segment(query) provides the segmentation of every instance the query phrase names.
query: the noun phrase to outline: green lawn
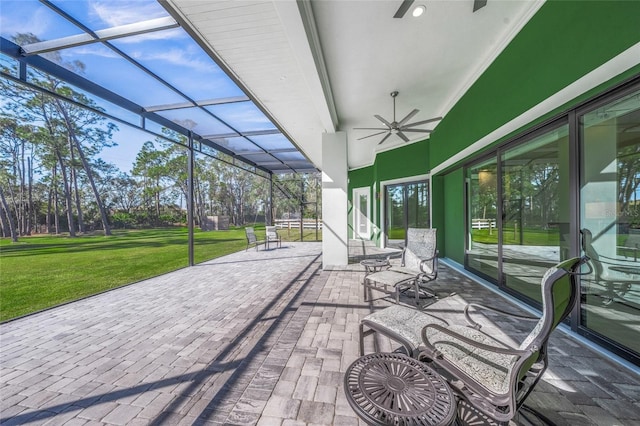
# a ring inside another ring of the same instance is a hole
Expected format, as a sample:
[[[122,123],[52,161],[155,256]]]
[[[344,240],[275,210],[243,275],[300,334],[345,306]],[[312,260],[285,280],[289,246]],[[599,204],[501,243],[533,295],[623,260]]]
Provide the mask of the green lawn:
[[[550,231],[535,229],[524,229],[523,234],[523,239],[522,244],[519,240],[519,234],[514,233],[514,228],[508,228],[503,231],[504,239],[504,244],[518,244],[536,246],[559,246],[559,235],[557,230],[550,230]],[[498,233],[497,229],[493,229],[490,234],[489,229],[474,229],[472,232],[472,238],[474,242],[477,242],[491,244],[497,244],[498,238]]]
[[[147,230],[116,230],[112,236],[86,235],[75,238],[59,236],[42,236],[22,237],[18,243],[12,243],[7,239],[0,239],[0,322],[113,288],[188,266],[187,228],[168,228]],[[239,228],[226,231],[194,232],[194,258],[197,263],[245,249],[246,243],[244,228]],[[295,241],[300,239],[299,231],[279,230],[283,240]],[[315,231],[305,231],[304,241],[315,240]],[[264,227],[256,227],[257,237],[264,236]]]

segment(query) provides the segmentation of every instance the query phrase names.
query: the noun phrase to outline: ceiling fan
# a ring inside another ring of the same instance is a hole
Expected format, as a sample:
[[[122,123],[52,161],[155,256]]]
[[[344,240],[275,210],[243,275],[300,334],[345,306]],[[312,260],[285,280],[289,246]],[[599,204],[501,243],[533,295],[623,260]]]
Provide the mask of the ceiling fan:
[[[443,119],[441,117],[437,117],[426,120],[410,123],[406,123],[420,111],[417,108],[412,111],[400,121],[396,121],[396,110],[395,99],[399,93],[397,90],[390,93],[393,99],[393,121],[391,122],[386,120],[379,115],[374,115],[374,117],[383,123],[387,127],[373,128],[354,128],[354,130],[378,130],[380,131],[357,139],[360,140],[387,133],[378,144],[384,143],[392,134],[397,134],[404,142],[409,142],[409,138],[403,133],[408,132],[414,132],[429,133],[433,130],[419,129],[415,129],[414,127]]]

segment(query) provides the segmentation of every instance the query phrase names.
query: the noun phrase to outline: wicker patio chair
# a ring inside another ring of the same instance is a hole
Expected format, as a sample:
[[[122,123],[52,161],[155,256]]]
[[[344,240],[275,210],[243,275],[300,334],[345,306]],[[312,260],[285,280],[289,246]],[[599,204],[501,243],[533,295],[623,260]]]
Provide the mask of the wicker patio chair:
[[[276,226],[267,226],[265,227],[266,231],[266,245],[267,249],[269,248],[269,244],[271,243],[275,243],[277,248],[281,247],[281,238],[277,231],[277,230]]]
[[[409,290],[414,292],[416,306],[419,305],[419,299],[421,295],[431,297],[435,295],[429,291],[426,285],[437,278],[437,260],[438,252],[436,248],[436,229],[427,229],[409,228],[407,234],[407,244],[403,251],[399,264],[390,263],[390,269],[366,275],[363,281],[365,302],[371,289],[395,295],[395,302],[399,303],[400,293]]]

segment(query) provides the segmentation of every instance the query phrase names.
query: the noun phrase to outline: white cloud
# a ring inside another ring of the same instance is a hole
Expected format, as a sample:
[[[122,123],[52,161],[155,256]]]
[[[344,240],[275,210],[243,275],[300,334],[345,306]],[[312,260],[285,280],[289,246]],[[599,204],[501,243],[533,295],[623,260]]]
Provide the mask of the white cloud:
[[[225,118],[231,123],[250,123],[268,125],[272,123],[260,112],[254,109],[248,109],[239,109],[229,114],[225,115]],[[272,126],[265,126],[270,127]]]
[[[161,6],[154,2],[131,0],[124,1],[119,0],[117,1],[92,3],[89,13],[91,18],[106,24],[99,27],[101,29],[115,27],[154,19],[168,16],[166,12]],[[146,40],[150,40],[165,39],[169,38],[174,39],[187,36],[184,32],[178,28],[169,30],[155,31],[133,37],[127,37],[119,39],[122,43],[137,43]]]
[[[52,29],[52,23],[51,16],[45,6],[40,6],[34,12],[24,16],[17,16],[12,13],[4,14],[0,16],[0,25],[3,34],[10,34],[12,37],[19,33],[31,32],[41,39],[45,39],[45,35]],[[82,31],[78,30],[78,34]]]
[[[175,48],[161,51],[150,52],[142,50],[134,51],[130,53],[133,58],[142,61],[161,61],[187,67],[199,72],[210,72],[215,69],[213,64],[208,61],[204,61],[192,54],[189,49],[179,49]]]
[[[91,4],[91,9],[90,13],[102,21],[107,23],[108,27],[113,27],[166,16],[166,12],[156,3],[131,0],[125,1],[112,1],[96,2]]]
[[[72,55],[70,53],[66,55],[71,59],[77,59],[78,56],[95,56],[109,58],[122,58],[116,53],[111,49],[95,44],[86,45],[73,48]]]

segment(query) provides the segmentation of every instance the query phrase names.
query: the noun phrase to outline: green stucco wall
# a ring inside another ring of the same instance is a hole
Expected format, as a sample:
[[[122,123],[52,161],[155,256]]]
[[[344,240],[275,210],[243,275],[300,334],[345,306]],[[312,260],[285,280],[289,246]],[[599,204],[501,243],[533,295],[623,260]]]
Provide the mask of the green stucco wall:
[[[376,177],[378,182],[383,181],[424,174],[429,172],[428,163],[429,165],[429,148],[428,141],[423,141],[407,145],[400,148],[384,152],[378,154],[375,161]]]
[[[428,141],[422,141],[407,145],[396,149],[380,153],[376,157],[374,165],[350,171],[348,176],[349,222],[349,238],[353,238],[352,227],[353,216],[351,211],[352,203],[353,189],[363,187],[373,187],[377,194],[380,190],[380,182],[395,179],[425,174],[429,172],[428,168],[429,160],[429,148]],[[372,203],[372,209],[375,204],[378,210],[373,213],[370,217],[380,218],[380,202]],[[375,224],[380,227],[379,223]]]
[[[444,203],[445,209],[443,230],[447,231],[442,233],[442,237],[445,241],[445,251],[444,255],[462,264],[464,261],[465,228],[464,207],[464,187],[463,170],[459,169],[444,176]]]
[[[535,15],[449,112],[431,135],[430,168],[434,167],[494,130],[513,119],[640,41],[640,1],[580,1],[552,0],[546,2]]]

